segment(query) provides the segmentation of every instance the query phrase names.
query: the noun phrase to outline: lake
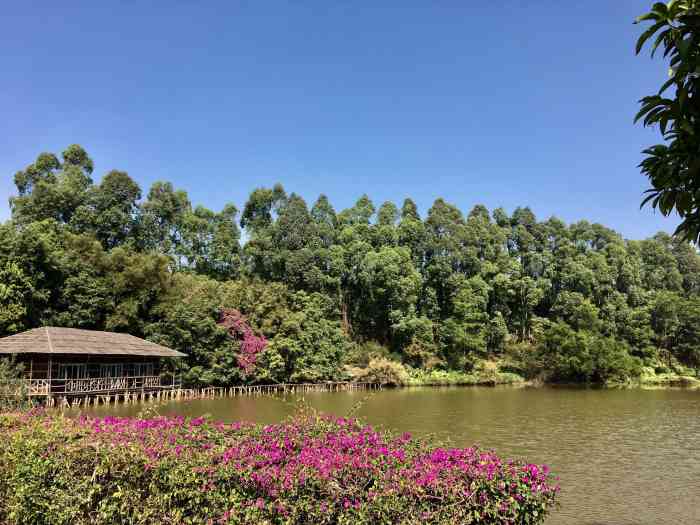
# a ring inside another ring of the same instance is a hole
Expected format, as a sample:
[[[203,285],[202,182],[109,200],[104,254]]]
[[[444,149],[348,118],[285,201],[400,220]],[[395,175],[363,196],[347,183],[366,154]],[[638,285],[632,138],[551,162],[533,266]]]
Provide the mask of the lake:
[[[409,432],[417,436],[433,435],[456,446],[481,445],[508,457],[522,457],[532,462],[549,464],[562,480],[562,508],[547,521],[547,525],[625,525],[700,524],[700,391],[676,389],[652,390],[608,390],[562,388],[457,387],[453,388],[414,388],[365,392],[307,393],[306,402],[319,410],[346,416],[356,407],[355,414],[371,424]],[[170,403],[156,408],[161,415],[208,415],[222,421],[245,420],[267,423],[278,421],[295,410],[295,398],[240,397]],[[92,413],[134,416],[148,405],[121,405],[92,408]]]

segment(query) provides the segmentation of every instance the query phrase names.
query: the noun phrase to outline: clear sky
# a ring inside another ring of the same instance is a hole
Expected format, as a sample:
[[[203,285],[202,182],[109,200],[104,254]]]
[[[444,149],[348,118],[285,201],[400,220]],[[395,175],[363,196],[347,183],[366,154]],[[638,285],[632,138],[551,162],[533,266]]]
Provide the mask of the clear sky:
[[[657,141],[656,133],[632,124],[639,98],[654,91],[665,78],[664,62],[634,55],[634,43],[641,29],[631,21],[650,7],[651,0],[524,1],[270,2],[261,0],[241,2],[6,2],[0,23],[0,220],[10,216],[6,198],[14,192],[12,176],[43,151],[59,152],[73,142],[84,146],[95,162],[96,181],[109,169],[126,169],[146,193],[151,183],[162,178],[189,192],[192,202],[219,209],[228,201],[241,208],[252,188],[280,183],[311,201],[324,191],[337,209],[349,206],[365,191],[378,204],[411,196],[423,212],[439,196],[467,211],[476,203],[513,210],[517,205],[529,205],[541,220],[553,214],[569,222],[581,219],[604,223],[630,238],[642,238],[661,230],[672,231],[678,221],[638,207],[648,182],[637,170],[642,148]]]

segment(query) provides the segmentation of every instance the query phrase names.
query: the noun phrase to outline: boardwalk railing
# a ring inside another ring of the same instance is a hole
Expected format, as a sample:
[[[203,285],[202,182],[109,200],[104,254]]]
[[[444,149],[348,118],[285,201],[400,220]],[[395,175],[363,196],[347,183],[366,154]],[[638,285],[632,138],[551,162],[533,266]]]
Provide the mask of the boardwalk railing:
[[[103,393],[92,393],[82,396],[74,395],[52,395],[47,397],[46,405],[50,407],[74,407],[118,403],[157,402],[247,396],[280,395],[319,392],[359,391],[382,390],[382,385],[371,383],[327,382],[321,383],[284,384],[256,385],[225,387],[188,388],[175,387],[171,388],[163,387],[159,390],[130,391]]]
[[[47,396],[50,392],[51,384],[49,380],[39,379],[31,379],[26,381],[27,392],[29,396]]]
[[[76,395],[131,392],[136,391],[147,391],[167,388],[172,389],[180,386],[172,380],[166,382],[159,376],[127,376],[123,377],[106,377],[71,379],[29,379],[25,380],[26,391],[30,397],[56,395]]]

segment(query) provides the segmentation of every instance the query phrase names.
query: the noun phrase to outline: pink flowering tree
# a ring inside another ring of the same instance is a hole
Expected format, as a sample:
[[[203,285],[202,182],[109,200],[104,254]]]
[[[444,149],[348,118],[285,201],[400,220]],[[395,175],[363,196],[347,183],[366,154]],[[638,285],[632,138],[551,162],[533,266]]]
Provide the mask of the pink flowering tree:
[[[231,338],[239,342],[240,348],[237,358],[238,365],[245,375],[249,375],[255,370],[255,366],[259,355],[267,346],[267,341],[265,337],[256,335],[244,316],[237,309],[223,309],[220,315],[219,324],[225,328]]]

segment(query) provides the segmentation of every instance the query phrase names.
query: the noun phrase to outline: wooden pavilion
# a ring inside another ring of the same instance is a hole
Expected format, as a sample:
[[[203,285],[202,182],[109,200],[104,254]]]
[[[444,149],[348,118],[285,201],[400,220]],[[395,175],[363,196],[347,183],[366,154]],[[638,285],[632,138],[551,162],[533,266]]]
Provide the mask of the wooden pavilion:
[[[175,374],[165,378],[160,372],[163,358],[180,358],[186,355],[169,348],[126,334],[69,328],[41,327],[0,339],[0,356],[11,355],[24,366],[25,380],[29,396],[80,396],[103,395],[137,392],[150,392],[176,388]]]

